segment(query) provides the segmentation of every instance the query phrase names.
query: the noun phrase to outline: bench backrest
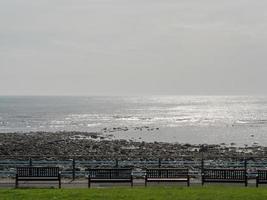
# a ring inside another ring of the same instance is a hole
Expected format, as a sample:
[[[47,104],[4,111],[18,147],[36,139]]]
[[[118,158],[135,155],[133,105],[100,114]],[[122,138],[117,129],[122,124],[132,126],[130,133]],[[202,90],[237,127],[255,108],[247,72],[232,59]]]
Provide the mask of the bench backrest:
[[[260,180],[267,180],[267,170],[257,170],[257,179]]]
[[[189,174],[189,170],[185,168],[155,168],[151,169],[148,169],[146,170],[146,174],[147,178],[184,178],[188,176]]]
[[[205,179],[213,179],[230,180],[245,180],[246,176],[246,170],[244,169],[204,169],[204,174],[203,174]]]
[[[93,179],[131,179],[132,175],[132,169],[130,168],[114,168],[110,169],[88,169],[90,178]]]
[[[17,167],[17,176],[20,177],[58,177],[59,175],[59,168],[57,167]]]

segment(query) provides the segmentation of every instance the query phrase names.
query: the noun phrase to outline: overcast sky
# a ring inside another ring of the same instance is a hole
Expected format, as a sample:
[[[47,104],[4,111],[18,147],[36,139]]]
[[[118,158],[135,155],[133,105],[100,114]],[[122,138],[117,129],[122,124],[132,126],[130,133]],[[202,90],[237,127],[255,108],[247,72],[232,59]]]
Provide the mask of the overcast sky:
[[[168,94],[267,94],[267,0],[249,0],[0,0],[0,95],[95,95]]]

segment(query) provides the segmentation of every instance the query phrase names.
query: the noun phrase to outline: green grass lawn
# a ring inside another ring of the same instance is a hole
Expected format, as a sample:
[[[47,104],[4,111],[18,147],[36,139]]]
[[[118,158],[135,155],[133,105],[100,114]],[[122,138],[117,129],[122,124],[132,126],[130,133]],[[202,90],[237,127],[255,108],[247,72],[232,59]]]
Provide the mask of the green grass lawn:
[[[144,200],[210,200],[263,200],[267,199],[267,188],[248,188],[242,187],[220,186],[208,186],[204,187],[192,187],[188,188],[184,187],[150,187],[146,188],[142,187],[138,188],[116,188],[94,189],[0,189],[0,200],[49,200],[70,200],[79,199],[83,200],[87,199],[94,200],[133,200],[131,199]]]

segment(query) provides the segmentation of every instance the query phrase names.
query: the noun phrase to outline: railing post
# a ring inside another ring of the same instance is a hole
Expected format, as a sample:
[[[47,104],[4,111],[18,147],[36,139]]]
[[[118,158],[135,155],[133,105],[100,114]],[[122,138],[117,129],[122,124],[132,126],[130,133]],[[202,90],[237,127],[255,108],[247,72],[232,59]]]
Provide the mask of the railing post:
[[[204,184],[204,154],[202,151],[201,158],[201,181],[203,187]]]
[[[32,158],[30,156],[29,161],[29,166],[32,167]]]
[[[247,168],[247,160],[246,157],[244,161],[245,175],[245,185],[247,188],[248,183],[248,179]]]
[[[118,168],[119,166],[119,162],[117,158],[115,161],[115,168]]]
[[[75,158],[73,158],[72,163],[72,180],[75,180],[76,174],[75,175],[76,165]]]
[[[159,158],[158,161],[158,168],[161,168],[161,158]]]
[[[201,174],[205,173],[204,172],[204,158],[202,156],[201,163]]]

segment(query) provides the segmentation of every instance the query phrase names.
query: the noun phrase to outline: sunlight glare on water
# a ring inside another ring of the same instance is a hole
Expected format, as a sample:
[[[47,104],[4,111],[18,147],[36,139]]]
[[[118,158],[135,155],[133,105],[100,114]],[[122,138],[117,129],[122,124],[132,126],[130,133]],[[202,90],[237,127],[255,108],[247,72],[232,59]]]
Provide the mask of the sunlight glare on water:
[[[125,133],[114,133],[115,136],[124,138],[141,137],[145,140],[177,141],[178,142],[195,142],[200,140],[203,142],[221,142],[218,140],[235,140],[243,136],[245,138],[243,142],[247,141],[247,137],[252,134],[259,135],[258,140],[261,142],[266,142],[261,139],[267,128],[267,97],[263,96],[166,96],[124,97],[19,97],[6,97],[2,96],[0,99],[0,132],[56,131],[100,131],[104,128],[125,127],[129,127],[129,132]],[[154,134],[139,133],[137,137],[132,130],[136,127],[147,126],[160,129]]]

